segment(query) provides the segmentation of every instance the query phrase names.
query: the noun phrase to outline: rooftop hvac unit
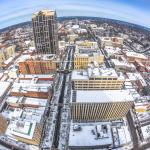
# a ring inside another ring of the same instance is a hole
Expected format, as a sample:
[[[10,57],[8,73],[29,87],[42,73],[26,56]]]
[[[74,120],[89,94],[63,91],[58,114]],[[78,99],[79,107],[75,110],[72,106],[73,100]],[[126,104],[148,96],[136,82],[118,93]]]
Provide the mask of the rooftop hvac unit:
[[[24,123],[23,122],[19,122],[19,120],[16,124],[17,127],[19,128],[19,127],[23,128],[24,127]]]

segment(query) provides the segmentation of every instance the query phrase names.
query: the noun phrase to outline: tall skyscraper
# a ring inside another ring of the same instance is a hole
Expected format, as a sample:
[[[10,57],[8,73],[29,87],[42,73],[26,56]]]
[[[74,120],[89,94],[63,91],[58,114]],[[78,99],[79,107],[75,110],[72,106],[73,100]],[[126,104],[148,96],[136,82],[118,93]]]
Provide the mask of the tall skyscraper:
[[[42,10],[38,12],[33,14],[32,18],[32,22],[34,35],[35,45],[38,53],[41,54],[56,54],[58,51],[58,37],[57,20],[57,16],[55,11],[49,10]]]

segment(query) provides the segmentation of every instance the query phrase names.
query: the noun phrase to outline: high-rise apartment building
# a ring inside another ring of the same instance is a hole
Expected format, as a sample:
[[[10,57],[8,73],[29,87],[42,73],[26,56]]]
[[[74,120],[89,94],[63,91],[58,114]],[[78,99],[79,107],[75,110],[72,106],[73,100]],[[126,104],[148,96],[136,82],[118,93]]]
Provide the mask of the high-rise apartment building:
[[[56,12],[51,10],[42,10],[38,12],[33,14],[32,18],[32,22],[34,35],[35,44],[38,54],[56,54],[56,53],[58,50],[58,36],[57,23],[57,19]]]

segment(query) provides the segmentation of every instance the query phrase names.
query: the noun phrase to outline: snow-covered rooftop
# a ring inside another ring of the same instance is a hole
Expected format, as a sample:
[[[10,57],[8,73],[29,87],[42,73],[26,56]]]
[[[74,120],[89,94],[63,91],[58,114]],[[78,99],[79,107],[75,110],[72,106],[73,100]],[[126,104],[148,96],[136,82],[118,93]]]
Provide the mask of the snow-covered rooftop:
[[[10,82],[4,82],[0,81],[0,89],[1,87],[0,92],[0,99],[8,89],[10,86]]]
[[[130,81],[134,81],[139,80],[143,86],[147,86],[147,84],[145,80],[139,72],[135,72],[137,73],[126,73]]]
[[[52,85],[53,83],[54,82],[50,80],[46,80],[35,78],[31,78],[33,79],[20,79],[19,78],[18,83],[23,83],[36,84],[47,84]]]
[[[47,101],[46,99],[35,98],[25,97],[21,97],[9,96],[6,100],[7,103],[12,104],[17,104],[15,103],[19,104],[34,105],[44,107],[46,107]]]
[[[86,70],[79,71],[77,70],[73,70],[72,73],[72,80],[88,80],[89,79],[88,74]]]
[[[76,90],[78,91],[72,91],[72,102],[83,103],[104,103],[121,102],[134,101],[134,100],[131,93],[130,94],[129,90],[96,90],[88,91]],[[73,93],[75,92],[75,94]]]
[[[21,74],[20,73],[19,78],[44,78],[42,79],[47,78],[53,78],[55,76],[52,74],[33,74],[35,75],[31,74]]]
[[[99,125],[82,124],[81,126],[81,130],[79,131],[74,131],[74,126],[77,124],[71,124],[69,139],[69,147],[91,147],[104,146],[111,145],[113,141],[112,138],[110,127],[109,123],[99,123]],[[101,130],[102,125],[106,125],[107,129],[107,132],[103,134],[102,128]],[[97,132],[100,133],[101,138],[97,138],[96,133],[96,129],[97,127]],[[76,125],[80,125],[79,123]],[[95,136],[94,134],[95,132]]]
[[[139,72],[133,73],[127,72],[129,73],[126,73],[130,81],[143,80],[144,80],[144,79],[140,73]]]
[[[75,57],[79,58],[82,57],[80,58],[86,57],[84,58],[90,57],[88,58],[93,57],[97,57],[103,55],[101,53],[97,52],[93,52],[90,50],[86,50],[88,49],[84,50],[80,50],[80,53],[75,53],[74,57],[77,58]]]
[[[133,64],[129,64],[128,62],[124,61],[120,61],[117,59],[111,59],[111,61],[115,66],[126,67],[132,67],[130,66],[135,67]]]
[[[126,52],[126,56],[129,57],[131,57],[143,59],[149,59],[143,54],[141,54],[133,52]]]
[[[6,64],[6,65],[13,61],[14,57],[12,57],[8,58],[5,62],[4,60],[4,64]]]
[[[12,88],[11,91],[12,92],[20,92],[25,93],[29,91],[42,92],[48,92],[48,91],[51,86],[52,85],[46,84],[35,84],[21,83],[14,83]]]
[[[142,126],[141,128],[144,139],[146,139],[150,138],[150,125],[145,125],[147,126]]]
[[[4,73],[2,72],[0,72],[0,79],[3,77]]]
[[[6,135],[12,136],[16,136],[28,139],[32,139],[33,137],[36,126],[36,122],[34,121],[20,121],[16,120],[16,121],[11,122],[8,127],[6,131]]]
[[[125,79],[122,73],[118,73],[117,75],[117,72],[112,68],[107,68],[93,67],[95,68],[90,67],[86,70],[80,70],[82,71],[77,70],[73,70],[72,75],[72,80],[89,80],[91,78],[114,78],[118,79],[123,80]]]
[[[21,55],[17,60],[17,62],[23,62],[30,59],[33,60],[53,60],[54,59],[56,55],[55,54],[51,54],[39,55],[41,56],[37,55],[32,56],[29,54],[23,54],[25,55]]]
[[[5,116],[5,118],[7,118],[11,120],[13,119],[17,120],[15,119],[26,120],[33,120],[39,123],[41,122],[42,116],[43,116],[45,111],[45,107],[41,107],[37,108],[23,108],[25,109],[17,108],[11,108],[2,112],[3,116]]]

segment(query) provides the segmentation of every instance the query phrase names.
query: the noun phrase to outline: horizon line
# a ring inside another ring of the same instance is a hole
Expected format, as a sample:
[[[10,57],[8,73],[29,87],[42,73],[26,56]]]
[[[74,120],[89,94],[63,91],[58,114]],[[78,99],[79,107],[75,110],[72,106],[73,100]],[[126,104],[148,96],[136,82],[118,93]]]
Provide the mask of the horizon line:
[[[83,17],[88,18],[96,18],[109,20],[113,21],[117,21],[131,25],[138,26],[145,29],[145,30],[149,30],[150,32],[150,27],[149,27],[142,25],[134,23],[121,20],[109,18],[94,16],[57,16],[57,18],[66,18],[64,17],[69,18],[78,18],[82,17],[85,18]],[[3,28],[0,28],[0,33],[2,29],[3,30],[7,30],[5,29],[10,28],[14,26],[18,26],[17,25],[29,22],[32,22],[32,20],[27,20],[29,21],[26,21],[14,24]]]

